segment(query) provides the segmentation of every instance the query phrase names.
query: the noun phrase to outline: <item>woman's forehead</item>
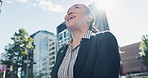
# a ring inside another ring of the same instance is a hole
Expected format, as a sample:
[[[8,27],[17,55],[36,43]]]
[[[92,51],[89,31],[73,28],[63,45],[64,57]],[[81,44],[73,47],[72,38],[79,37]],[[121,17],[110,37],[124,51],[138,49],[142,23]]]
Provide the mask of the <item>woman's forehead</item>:
[[[66,12],[70,12],[68,11],[74,7],[82,7],[86,8],[87,7],[83,4],[76,4],[72,6],[68,9],[69,10]]]

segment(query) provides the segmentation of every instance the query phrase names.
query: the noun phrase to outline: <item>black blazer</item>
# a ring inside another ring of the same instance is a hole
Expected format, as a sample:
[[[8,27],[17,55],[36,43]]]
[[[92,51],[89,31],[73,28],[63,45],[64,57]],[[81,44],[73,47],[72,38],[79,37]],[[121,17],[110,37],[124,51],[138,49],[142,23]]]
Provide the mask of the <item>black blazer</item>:
[[[104,33],[96,34],[96,35],[91,37],[90,39],[82,38],[82,39],[80,43],[80,47],[79,49],[77,58],[75,63],[74,68],[73,75],[74,73],[74,78],[118,78],[120,66],[120,59],[119,55],[118,46],[117,42],[114,36],[110,32],[106,32]],[[66,51],[68,47],[69,46],[65,45],[58,51],[56,62],[51,73],[52,78],[58,78],[57,75],[59,67],[60,66],[65,55]]]

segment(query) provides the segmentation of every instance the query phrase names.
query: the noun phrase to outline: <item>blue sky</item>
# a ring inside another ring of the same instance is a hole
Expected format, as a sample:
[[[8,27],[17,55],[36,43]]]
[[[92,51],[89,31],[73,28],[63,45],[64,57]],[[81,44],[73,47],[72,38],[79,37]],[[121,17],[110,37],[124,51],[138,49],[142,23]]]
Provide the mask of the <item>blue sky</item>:
[[[1,26],[0,33],[0,52],[4,52],[4,48],[7,44],[12,42],[10,38],[13,36],[14,32],[18,31],[18,29],[23,28],[31,35],[39,30],[46,30],[51,32],[56,33],[56,27],[61,23],[64,21],[64,17],[69,7],[76,3],[83,3],[87,5],[88,5],[95,1],[96,0],[3,0],[2,11],[0,15],[0,28]],[[119,43],[119,46],[123,46],[137,42],[141,41],[142,34],[143,35],[148,34],[148,4],[148,0],[106,0],[107,6],[106,13],[110,28],[111,32],[115,35]],[[102,0],[98,0],[99,3]]]

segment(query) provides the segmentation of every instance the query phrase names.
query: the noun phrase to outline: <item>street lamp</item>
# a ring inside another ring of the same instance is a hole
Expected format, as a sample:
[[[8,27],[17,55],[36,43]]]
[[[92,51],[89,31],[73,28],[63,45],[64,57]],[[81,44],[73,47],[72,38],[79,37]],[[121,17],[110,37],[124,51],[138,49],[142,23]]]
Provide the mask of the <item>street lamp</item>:
[[[2,1],[0,0],[0,13],[1,13]]]

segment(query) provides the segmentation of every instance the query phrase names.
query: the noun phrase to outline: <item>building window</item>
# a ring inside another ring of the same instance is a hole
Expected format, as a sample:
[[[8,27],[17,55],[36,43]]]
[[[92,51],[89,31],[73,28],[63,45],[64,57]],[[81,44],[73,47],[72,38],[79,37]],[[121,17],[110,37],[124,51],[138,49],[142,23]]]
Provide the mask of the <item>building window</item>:
[[[61,41],[61,44],[63,44],[63,41]]]
[[[64,39],[66,36],[66,30],[64,33]]]
[[[50,60],[54,60],[55,58],[55,56],[54,56],[50,58],[48,59]]]
[[[50,45],[49,43],[49,47],[53,46],[54,44],[54,43],[53,41]]]
[[[56,47],[52,47],[52,50],[56,49],[54,48]]]
[[[46,64],[46,62],[42,63],[42,66],[45,66]]]
[[[52,70],[53,67],[50,67],[49,70]]]
[[[55,51],[54,51],[50,53],[49,52],[49,56],[56,54],[55,53]]]
[[[58,36],[60,41],[62,38],[62,34],[58,34],[60,35]]]
[[[51,39],[49,39],[49,41],[54,41]]]
[[[48,49],[48,45],[47,38],[43,39],[40,43],[40,53],[47,52]]]
[[[67,36],[69,36],[69,33],[67,33]]]
[[[53,47],[48,50],[51,51],[55,49],[55,47]]]
[[[65,43],[67,40],[68,39],[65,39]]]
[[[54,42],[51,44],[54,45]]]
[[[51,65],[52,65],[56,62],[54,61],[53,61],[48,64]]]

